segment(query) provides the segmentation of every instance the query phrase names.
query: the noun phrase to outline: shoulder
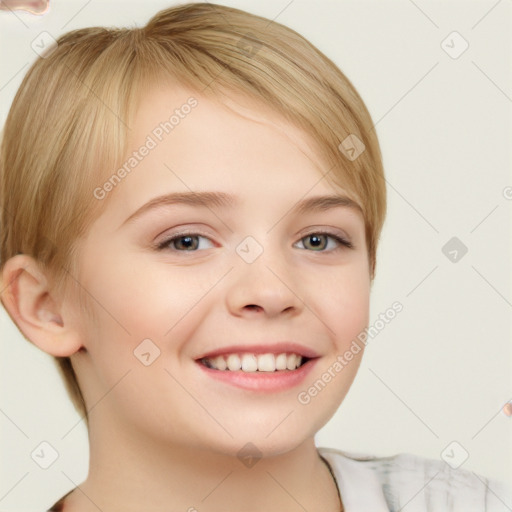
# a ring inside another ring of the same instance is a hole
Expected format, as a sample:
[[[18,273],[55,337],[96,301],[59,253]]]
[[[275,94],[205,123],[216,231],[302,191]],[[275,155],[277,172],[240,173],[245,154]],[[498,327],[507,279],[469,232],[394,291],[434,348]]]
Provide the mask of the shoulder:
[[[341,479],[349,473],[359,473],[359,478],[367,481],[371,475],[374,487],[379,487],[390,511],[398,511],[407,507],[408,512],[444,511],[449,512],[506,512],[512,510],[512,490],[502,482],[486,478],[463,468],[454,469],[442,460],[434,460],[411,454],[401,454],[385,457],[380,457],[322,448],[318,452],[336,468]]]
[[[47,512],[62,512],[63,510],[65,500],[71,493],[75,489],[72,489],[57,501],[52,507],[47,510]]]
[[[63,499],[62,499],[57,502],[50,508],[46,511],[49,512],[62,512],[63,508]]]

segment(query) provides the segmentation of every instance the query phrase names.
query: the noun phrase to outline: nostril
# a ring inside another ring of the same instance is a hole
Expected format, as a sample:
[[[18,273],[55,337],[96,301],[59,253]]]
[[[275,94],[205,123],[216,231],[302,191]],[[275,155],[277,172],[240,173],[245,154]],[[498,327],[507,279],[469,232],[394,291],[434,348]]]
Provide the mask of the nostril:
[[[252,310],[258,310],[263,309],[260,306],[256,305],[246,305],[245,307]]]

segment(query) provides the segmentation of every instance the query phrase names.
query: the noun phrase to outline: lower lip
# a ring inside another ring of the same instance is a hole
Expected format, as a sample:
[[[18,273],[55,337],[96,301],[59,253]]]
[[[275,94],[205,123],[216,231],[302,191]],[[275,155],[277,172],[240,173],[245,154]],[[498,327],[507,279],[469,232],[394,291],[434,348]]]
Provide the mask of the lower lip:
[[[316,363],[317,359],[311,359],[296,370],[286,370],[271,372],[250,372],[222,370],[217,370],[209,368],[198,362],[199,367],[211,378],[216,379],[233,386],[247,390],[263,392],[277,392],[287,390],[293,388],[301,383],[312,369]]]

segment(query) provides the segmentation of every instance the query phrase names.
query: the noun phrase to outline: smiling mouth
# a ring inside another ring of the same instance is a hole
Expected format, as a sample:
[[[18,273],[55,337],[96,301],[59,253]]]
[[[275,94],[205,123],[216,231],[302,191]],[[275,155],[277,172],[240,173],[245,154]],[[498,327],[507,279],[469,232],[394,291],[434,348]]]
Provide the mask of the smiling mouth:
[[[277,354],[269,353],[260,354],[248,353],[231,353],[233,354],[220,355],[211,358],[205,357],[198,360],[199,363],[212,370],[231,372],[258,373],[291,372],[296,370],[308,362],[310,359],[295,353],[281,353]]]

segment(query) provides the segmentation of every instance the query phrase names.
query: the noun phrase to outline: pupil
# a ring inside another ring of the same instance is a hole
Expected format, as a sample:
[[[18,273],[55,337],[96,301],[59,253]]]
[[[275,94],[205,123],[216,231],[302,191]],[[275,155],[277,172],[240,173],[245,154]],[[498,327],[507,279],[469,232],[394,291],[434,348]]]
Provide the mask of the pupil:
[[[323,237],[322,235],[320,236],[312,235],[309,237],[310,241],[310,246],[315,247],[313,248],[323,247],[324,243]]]
[[[188,249],[194,248],[194,237],[188,236],[184,237],[182,237],[181,240],[180,245],[185,248]]]

